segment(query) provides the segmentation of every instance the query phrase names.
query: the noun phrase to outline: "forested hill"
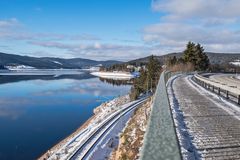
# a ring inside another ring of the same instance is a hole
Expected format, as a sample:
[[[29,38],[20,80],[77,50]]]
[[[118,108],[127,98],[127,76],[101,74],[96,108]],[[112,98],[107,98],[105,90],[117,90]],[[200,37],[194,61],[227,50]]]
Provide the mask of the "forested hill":
[[[218,53],[206,52],[206,53],[208,56],[211,64],[225,64],[231,62],[233,62],[235,60],[240,60],[240,53]],[[158,61],[162,64],[169,58],[175,56],[178,58],[179,58],[184,54],[181,52],[177,53],[172,53],[164,55],[159,56],[155,56]],[[149,59],[149,55],[148,57],[140,58],[141,59],[132,60],[128,62],[129,64],[142,63],[147,63]]]
[[[11,54],[1,53],[0,51],[0,68],[3,68],[4,66],[15,65],[22,65],[36,68],[41,69],[60,69],[58,68],[73,69],[83,68],[85,67],[98,65],[109,66],[109,65],[121,63],[120,61],[109,60],[107,61],[97,61],[88,59],[78,58],[66,59],[60,58],[44,57],[40,58],[27,56],[23,56]]]

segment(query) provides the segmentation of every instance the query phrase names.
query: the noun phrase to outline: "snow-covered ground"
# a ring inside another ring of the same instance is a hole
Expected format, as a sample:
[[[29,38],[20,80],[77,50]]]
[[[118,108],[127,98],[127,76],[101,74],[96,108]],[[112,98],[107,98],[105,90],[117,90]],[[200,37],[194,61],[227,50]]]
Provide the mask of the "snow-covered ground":
[[[64,65],[63,64],[57,61],[52,61],[55,63],[60,65]]]
[[[231,92],[236,95],[240,95],[240,84],[237,83],[239,82],[230,83],[229,78],[227,79],[229,80],[224,80],[222,77],[221,79],[217,81],[214,79],[210,79],[197,74],[193,76],[196,76],[194,77],[202,81],[215,86],[216,88],[220,88],[224,90],[228,90],[227,91]]]
[[[137,77],[129,72],[92,72],[91,74],[95,76],[97,76],[102,78],[117,79],[128,79],[126,80],[131,79]]]
[[[240,110],[238,106],[229,102],[220,96],[209,91],[195,83],[191,78],[191,76],[183,75],[182,76],[174,77],[169,81],[168,85],[168,89],[169,99],[173,114],[173,116],[180,144],[183,157],[183,159],[197,159],[239,159],[240,157],[239,151],[240,149],[239,147],[233,148],[238,145],[240,140],[239,131],[240,126],[239,123],[240,118],[239,116]]]
[[[213,80],[213,81],[228,85],[229,86],[234,86],[238,88],[240,88],[240,79],[239,81],[240,76],[237,74],[214,74],[210,76],[209,79]]]
[[[35,69],[35,68],[31,66],[21,65],[10,65],[12,66],[8,65],[10,66],[3,66],[9,70],[22,70]]]
[[[114,138],[115,138],[115,142],[116,144],[119,138],[118,136],[119,134],[125,126],[126,123],[131,116],[136,106],[130,106],[132,107],[127,107],[128,109],[121,112],[120,113],[116,118],[107,125],[107,127],[104,127],[101,131],[94,139],[89,145],[90,146],[85,148],[89,148],[91,149],[83,151],[82,153],[78,154],[77,159],[87,159],[85,160],[92,159],[103,159],[109,155],[113,149],[111,146],[114,142]],[[90,147],[92,146],[95,146],[91,148]],[[86,152],[89,151],[88,153]]]
[[[235,78],[239,80],[240,80],[240,75],[236,75]]]
[[[68,159],[78,148],[84,144],[89,137],[95,133],[97,129],[98,129],[106,122],[110,119],[117,115],[127,108],[132,104],[136,102],[130,102],[129,94],[115,99],[106,103],[104,103],[100,106],[95,109],[94,111],[95,115],[94,117],[89,123],[87,127],[79,131],[75,136],[68,139],[65,143],[60,145],[59,147],[54,150],[49,151],[48,156],[51,156],[47,159],[51,159],[53,160],[57,158],[60,159]]]
[[[91,66],[93,67],[87,68],[81,69],[85,71],[98,72],[100,69],[100,67],[96,66]]]
[[[240,66],[240,60],[236,60],[232,62],[230,62],[228,63],[236,66]]]
[[[184,118],[182,110],[181,111],[180,106],[178,101],[176,98],[173,88],[173,84],[176,78],[177,78],[182,75],[178,75],[171,77],[168,81],[167,85],[167,89],[169,100],[170,105],[172,109],[172,111],[174,122],[176,126],[176,130],[180,145],[181,149],[181,154],[182,152],[183,159],[187,160],[189,159],[193,159],[195,160],[200,158],[196,156],[198,155],[198,154],[196,149],[194,145],[191,141],[191,139],[192,135],[187,131],[187,126],[185,120],[184,122]],[[189,152],[190,151],[192,152]]]
[[[126,158],[124,159],[138,160],[140,156],[140,151],[142,148],[144,136],[149,118],[152,104],[152,98],[150,98],[147,102],[142,105],[139,106],[134,112],[134,113],[129,120],[122,131],[118,140],[118,145],[112,153],[108,160],[118,160]],[[97,159],[97,157],[92,157],[93,159]],[[110,147],[114,147],[116,146],[112,146]],[[112,144],[115,145],[115,143]]]

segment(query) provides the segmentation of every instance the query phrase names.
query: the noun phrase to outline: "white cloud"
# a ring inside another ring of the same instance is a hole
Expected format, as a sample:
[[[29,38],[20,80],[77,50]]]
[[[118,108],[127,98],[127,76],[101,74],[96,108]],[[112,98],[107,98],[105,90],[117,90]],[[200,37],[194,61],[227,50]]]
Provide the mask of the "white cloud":
[[[72,35],[64,34],[46,33],[34,33],[28,32],[21,30],[17,30],[7,29],[9,30],[0,31],[0,39],[20,40],[22,41],[23,40],[58,40],[62,41],[66,40],[75,41],[91,41],[99,40],[101,39],[96,36],[88,34]]]
[[[5,21],[0,21],[0,40],[8,40],[26,43],[26,46],[29,46],[29,48],[37,48],[33,46],[38,46],[43,47],[36,50],[31,50],[29,54],[33,56],[44,56],[48,55],[48,56],[72,58],[79,57],[84,58],[88,58],[98,60],[108,60],[112,59],[123,60],[123,61],[135,58],[139,58],[143,56],[147,56],[149,54],[149,50],[147,47],[134,45],[124,45],[105,43],[100,43],[102,39],[94,35],[88,34],[70,35],[66,34],[46,33],[35,33],[27,31],[21,26],[21,27],[18,26],[19,22],[17,19],[10,19]],[[30,51],[20,51],[25,53]],[[15,26],[17,28],[11,28]]]
[[[5,20],[0,20],[0,39],[21,40],[19,41],[28,40],[70,40],[79,41],[77,40],[84,41],[93,41],[100,40],[100,38],[94,35],[83,33],[85,34],[78,34],[72,35],[68,34],[48,33],[38,33],[26,31],[23,24],[19,22],[16,18],[13,18]]]
[[[66,51],[74,57],[78,57],[87,58],[98,60],[106,60],[115,59],[125,61],[125,60],[129,60],[134,58],[138,58],[149,55],[150,53],[150,48],[145,46],[133,46],[127,45],[107,44],[102,44],[98,42],[97,42],[93,44],[74,43],[74,44],[51,41],[30,41],[27,43],[32,44],[38,46],[57,49],[64,50]]]
[[[236,16],[240,15],[240,9],[239,11],[240,5],[239,0],[156,0],[152,2],[152,9],[156,11],[168,13],[170,17],[176,17],[181,19],[192,18],[237,18]]]
[[[0,39],[7,39],[27,42],[28,45],[33,45],[37,48],[43,49],[43,51],[54,52],[54,55],[61,57],[76,57],[89,58],[99,60],[113,59],[126,60],[143,57],[152,54],[165,54],[171,52],[175,52],[182,51],[188,41],[193,41],[197,43],[201,43],[205,47],[206,51],[221,52],[240,52],[240,27],[240,5],[239,0],[152,0],[152,8],[158,15],[159,13],[160,20],[154,24],[150,24],[143,29],[143,42],[124,40],[124,43],[118,40],[120,44],[103,43],[105,41],[94,35],[88,34],[73,35],[50,33],[38,33],[26,32],[25,30],[12,28],[19,26],[19,22],[16,18],[0,21]],[[39,50],[32,53],[41,53],[41,50]],[[125,45],[130,43],[133,45]]]
[[[4,20],[0,20],[0,29],[2,29],[0,30],[9,28],[19,26],[20,24],[16,18],[12,18],[10,19]]]
[[[175,51],[178,49],[183,49],[188,41],[192,41],[203,44],[207,51],[222,52],[240,52],[240,45],[238,45],[240,38],[240,31],[237,26],[239,26],[240,14],[240,4],[238,0],[153,0],[152,3],[152,7],[154,11],[160,12],[161,20],[160,22],[145,27],[143,33],[143,40],[148,43],[152,43],[158,46],[167,51]]]

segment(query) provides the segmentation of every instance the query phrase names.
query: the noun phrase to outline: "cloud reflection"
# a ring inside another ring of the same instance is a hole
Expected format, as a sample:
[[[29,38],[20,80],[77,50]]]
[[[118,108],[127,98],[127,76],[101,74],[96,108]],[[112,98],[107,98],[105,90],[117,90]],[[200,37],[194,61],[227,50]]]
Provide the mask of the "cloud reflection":
[[[115,86],[102,82],[97,78],[93,78],[91,79],[78,80],[66,79],[49,81],[39,80],[28,81],[26,86],[25,82],[19,82],[18,85],[22,85],[22,88],[17,87],[16,84],[12,85],[8,84],[12,92],[6,93],[1,95],[0,100],[0,118],[8,118],[13,120],[17,119],[25,113],[32,107],[60,107],[68,105],[75,106],[82,106],[86,107],[99,101],[106,101],[114,97],[119,95],[126,94],[129,90],[131,86]]]
[[[28,106],[31,102],[30,100],[23,98],[14,99],[14,100],[10,98],[0,98],[0,118],[8,118],[14,120],[18,119],[21,115],[25,113],[26,107],[25,107],[28,103]]]
[[[128,92],[130,88],[130,86],[113,86],[109,84],[101,82],[96,78],[92,78],[94,79],[80,80],[82,81],[75,80],[71,80],[71,84],[66,86],[62,88],[56,89],[51,89],[39,92],[32,93],[34,94],[32,95],[39,96],[51,96],[60,94],[64,93],[73,94],[79,93],[83,95],[105,96],[121,95]]]

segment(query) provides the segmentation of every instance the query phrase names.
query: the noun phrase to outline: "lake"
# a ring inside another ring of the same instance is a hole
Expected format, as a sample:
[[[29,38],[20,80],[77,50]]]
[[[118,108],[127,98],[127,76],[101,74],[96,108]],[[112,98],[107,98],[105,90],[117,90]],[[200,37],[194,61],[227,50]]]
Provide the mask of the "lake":
[[[63,75],[58,75],[26,74],[28,75],[20,74],[0,75],[0,157],[1,160],[22,160],[35,159],[58,142],[73,132],[85,122],[89,118],[93,115],[93,109],[102,103],[118,96],[123,95],[129,92],[131,85],[113,85],[90,75],[90,74],[84,72],[82,73]]]

